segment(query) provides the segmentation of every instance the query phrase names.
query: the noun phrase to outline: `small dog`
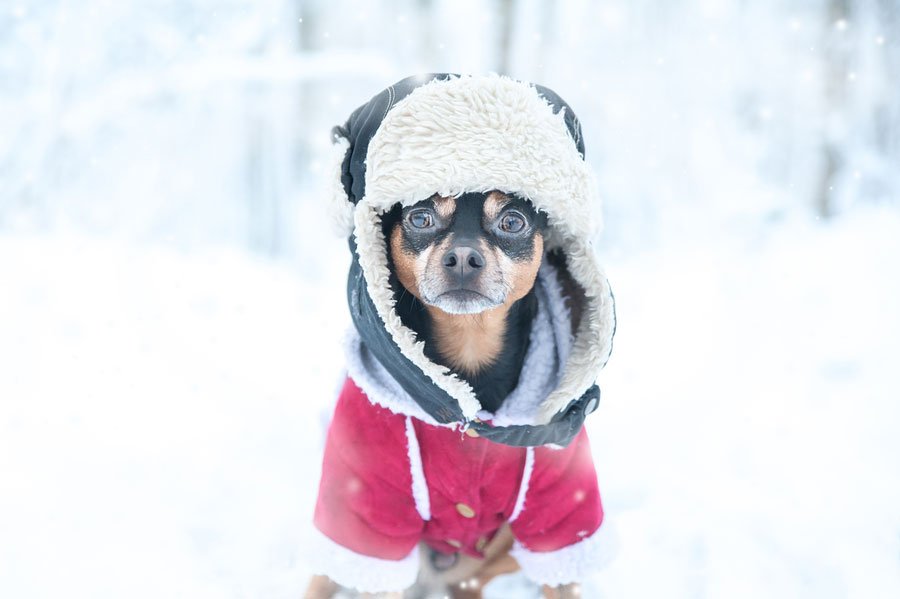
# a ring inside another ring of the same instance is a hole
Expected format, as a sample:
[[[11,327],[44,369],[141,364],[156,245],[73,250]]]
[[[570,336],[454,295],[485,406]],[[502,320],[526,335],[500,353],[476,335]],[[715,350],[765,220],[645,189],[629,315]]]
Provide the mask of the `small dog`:
[[[345,350],[347,376],[329,425],[308,556],[316,576],[307,590],[308,599],[328,598],[343,588],[393,597],[425,597],[437,590],[442,595],[475,598],[493,577],[519,569],[549,597],[578,596],[579,585],[608,560],[612,550],[584,420],[599,404],[598,374],[610,356],[615,326],[613,294],[590,246],[597,187],[586,162],[580,123],[566,102],[548,88],[493,75],[461,76],[443,73],[406,78],[381,91],[331,131],[334,150],[330,210],[352,250],[346,297],[353,323]]]
[[[466,193],[457,198],[434,196],[409,207],[396,206],[383,220],[385,236],[389,241],[391,277],[396,293],[398,315],[425,343],[426,356],[445,366],[471,384],[486,410],[494,413],[517,384],[529,342],[529,334],[537,308],[533,288],[543,257],[543,238],[547,228],[546,215],[535,210],[530,201],[496,190],[486,193]],[[517,562],[508,554],[513,542],[508,527],[501,527],[485,547],[483,559],[421,547],[430,558],[423,565],[415,597],[439,587],[456,599],[475,599],[482,596],[481,589],[494,577],[519,570]],[[326,577],[317,576],[306,593],[307,599],[330,597],[340,588]],[[578,583],[543,588],[545,598],[580,597]],[[363,596],[399,597],[403,594],[389,593]]]

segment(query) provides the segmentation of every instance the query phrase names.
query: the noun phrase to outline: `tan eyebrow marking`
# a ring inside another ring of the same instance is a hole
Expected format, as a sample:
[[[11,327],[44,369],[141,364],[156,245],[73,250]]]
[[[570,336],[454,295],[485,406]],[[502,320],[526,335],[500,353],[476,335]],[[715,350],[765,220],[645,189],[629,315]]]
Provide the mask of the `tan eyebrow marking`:
[[[434,198],[435,211],[442,219],[450,219],[453,215],[456,209],[456,200],[452,197],[441,197],[439,196]]]
[[[510,202],[510,198],[502,192],[496,190],[491,192],[490,192],[484,202],[483,211],[486,220],[491,221],[497,218],[504,207]]]

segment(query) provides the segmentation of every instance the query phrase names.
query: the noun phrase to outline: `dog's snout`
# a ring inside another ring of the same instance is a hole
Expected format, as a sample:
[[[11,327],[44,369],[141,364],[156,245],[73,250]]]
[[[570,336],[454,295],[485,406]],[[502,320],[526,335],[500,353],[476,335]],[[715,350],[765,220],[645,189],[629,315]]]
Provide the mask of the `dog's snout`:
[[[443,265],[447,268],[456,271],[462,276],[475,272],[481,269],[485,266],[484,256],[475,249],[469,246],[456,246],[446,253],[443,259]]]

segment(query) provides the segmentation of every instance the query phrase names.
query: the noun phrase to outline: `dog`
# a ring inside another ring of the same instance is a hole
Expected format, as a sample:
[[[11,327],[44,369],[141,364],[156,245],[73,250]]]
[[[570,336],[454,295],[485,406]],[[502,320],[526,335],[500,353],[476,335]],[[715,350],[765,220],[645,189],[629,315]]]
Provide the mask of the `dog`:
[[[550,89],[502,77],[435,74],[400,80],[355,110],[344,125],[333,128],[332,213],[352,251],[346,298],[353,323],[345,349],[347,375],[329,425],[308,556],[315,576],[306,591],[309,599],[330,597],[343,588],[385,597],[427,597],[429,593],[474,598],[493,577],[519,569],[549,597],[578,596],[579,584],[606,561],[611,549],[584,419],[600,402],[596,378],[611,354],[615,319],[613,295],[591,248],[591,208],[597,201],[593,175],[585,162],[580,123],[568,105]]]
[[[470,383],[487,411],[495,413],[518,382],[529,342],[529,334],[536,311],[534,285],[542,260],[548,218],[525,199],[495,189],[486,193],[467,193],[455,198],[436,195],[406,208],[398,205],[383,219],[385,238],[389,239],[391,282],[396,294],[398,315],[424,342],[426,355]],[[519,567],[509,553],[513,541],[508,527],[502,526],[485,546],[483,560],[422,547],[430,559],[423,563],[415,595],[442,587],[455,599],[476,599],[482,597],[482,588],[496,576],[517,571]],[[306,599],[321,599],[333,596],[340,587],[326,577],[318,576],[310,583]],[[543,587],[545,598],[580,597],[580,585],[573,583],[556,587]],[[401,592],[361,596],[403,597]]]

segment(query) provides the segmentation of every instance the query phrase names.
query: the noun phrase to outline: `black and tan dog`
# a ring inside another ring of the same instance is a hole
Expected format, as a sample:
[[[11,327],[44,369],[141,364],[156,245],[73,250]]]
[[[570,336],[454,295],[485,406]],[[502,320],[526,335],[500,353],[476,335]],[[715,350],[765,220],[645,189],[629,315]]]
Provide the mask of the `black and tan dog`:
[[[593,176],[585,162],[580,124],[566,103],[549,89],[501,77],[439,74],[402,80],[372,98],[332,132],[335,151],[333,210],[353,252],[346,294],[353,324],[346,346],[347,375],[329,426],[308,557],[315,576],[306,597],[329,597],[341,587],[384,597],[421,597],[437,588],[456,597],[477,597],[492,577],[519,569],[549,597],[578,595],[580,586],[607,559],[611,548],[584,421],[600,400],[596,377],[610,355],[615,322],[611,291],[591,249],[591,211],[597,199]]]

